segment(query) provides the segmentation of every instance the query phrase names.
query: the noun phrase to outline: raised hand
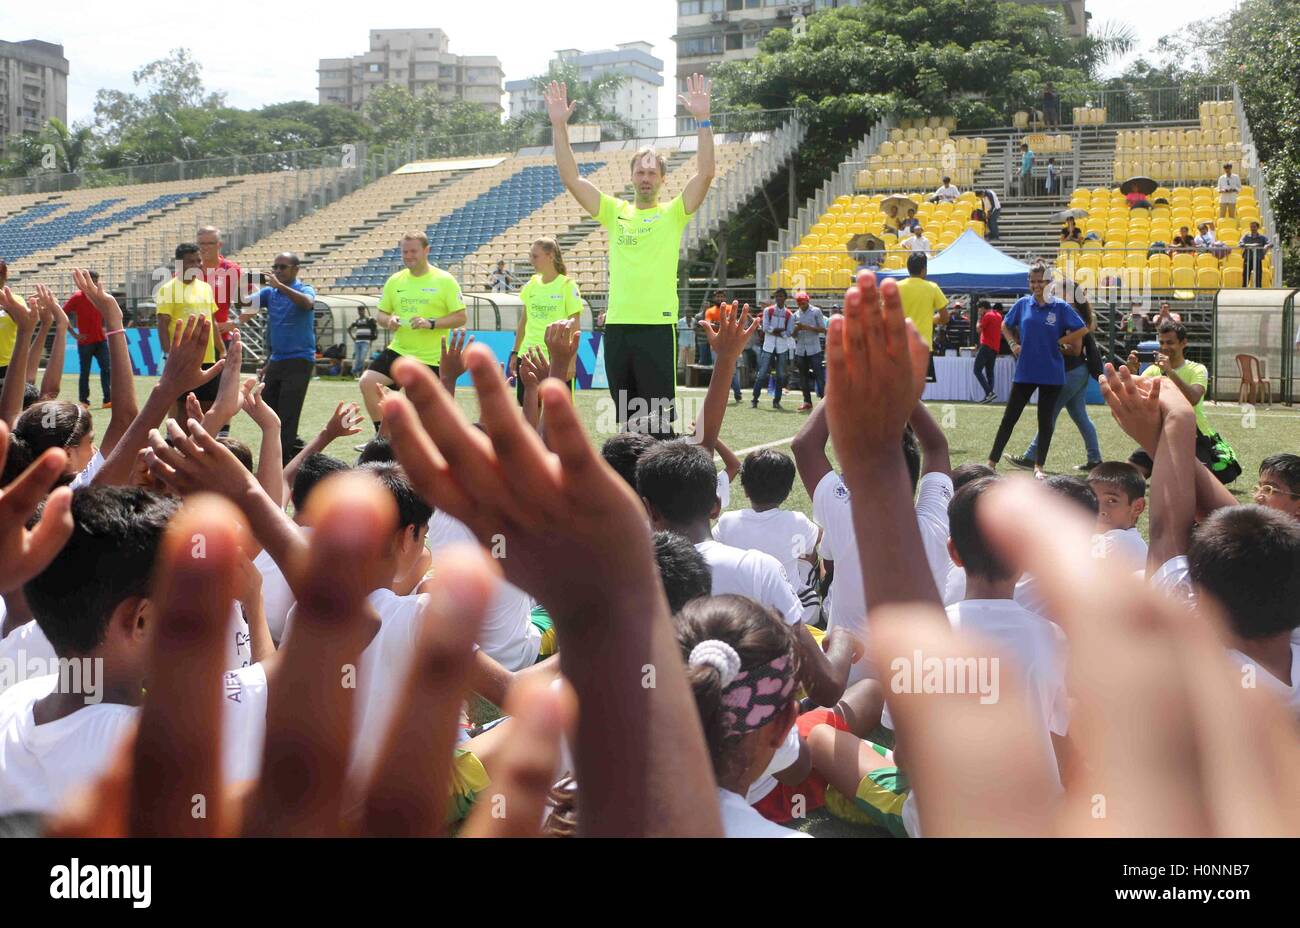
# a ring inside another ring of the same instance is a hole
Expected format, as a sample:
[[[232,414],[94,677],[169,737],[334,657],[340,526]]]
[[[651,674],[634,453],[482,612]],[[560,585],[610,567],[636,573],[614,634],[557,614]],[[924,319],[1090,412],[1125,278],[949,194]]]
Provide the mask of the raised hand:
[[[441,339],[441,346],[440,377],[444,383],[454,383],[463,373],[465,369],[463,355],[468,346],[473,343],[474,339],[463,327],[451,331]]]
[[[544,341],[550,357],[550,375],[558,379],[567,380],[573,367],[573,362],[578,352],[581,336],[579,321],[571,318],[550,323],[545,330]]]
[[[225,357],[206,370],[201,367],[206,354],[207,343],[212,327],[207,318],[200,316],[189,316],[182,325],[172,325],[172,343],[160,379],[160,385],[177,397],[208,382],[222,373],[227,362]]]
[[[36,309],[24,305],[7,286],[0,289],[0,308],[13,319],[19,331],[30,334],[36,326],[39,314]]]
[[[687,80],[687,93],[678,95],[678,100],[685,109],[697,120],[708,119],[710,112],[711,80],[699,74],[693,74]]]
[[[566,124],[576,109],[577,101],[570,103],[567,98],[567,84],[553,81],[545,89],[543,95],[548,117],[553,126]]]
[[[760,324],[760,319],[751,315],[749,304],[741,305],[738,301],[730,304],[721,303],[718,323],[712,323],[705,321],[701,323],[715,358],[720,358],[733,363],[739,358],[749,340]]]
[[[329,441],[358,434],[362,429],[363,420],[360,413],[358,404],[354,402],[340,402],[322,430],[327,437]]]
[[[1137,376],[1125,365],[1117,370],[1112,364],[1106,363],[1103,376],[1099,380],[1102,394],[1118,425],[1150,455],[1154,456],[1159,439],[1163,414],[1161,408],[1161,388],[1162,378]]]
[[[94,280],[87,269],[77,268],[72,271],[77,288],[89,298],[104,318],[105,328],[112,331],[123,327],[123,315],[121,309],[115,298],[105,288],[102,282]]]
[[[0,593],[16,589],[43,571],[71,536],[73,525],[70,509],[72,493],[66,486],[51,490],[67,466],[67,455],[62,449],[47,450],[10,484],[0,490]],[[9,447],[10,430],[0,421],[0,465],[6,459]],[[25,527],[43,501],[45,505],[40,519],[31,530]]]
[[[269,428],[278,430],[280,423],[278,415],[261,397],[266,384],[250,376],[242,382],[240,390],[240,407],[261,429],[265,430]]]
[[[846,291],[843,314],[831,317],[827,335],[827,417],[837,454],[845,469],[879,454],[896,455],[909,416],[923,393],[929,350],[904,314],[897,284],[889,279],[878,286],[873,272],[862,271],[855,286]]]
[[[1071,737],[1089,764],[1067,783],[1067,795],[1056,819],[1042,822],[1042,830],[1071,835],[1176,836],[1186,835],[1257,836],[1300,833],[1300,809],[1294,801],[1293,785],[1300,774],[1300,747],[1293,736],[1293,719],[1264,687],[1248,687],[1225,653],[1218,610],[1207,600],[1191,611],[1141,582],[1114,560],[1089,557],[1093,524],[1072,507],[1029,481],[1007,481],[989,492],[989,505],[981,508],[980,519],[1006,564],[1033,572],[1070,642],[1070,682],[1079,709],[1071,723]],[[985,742],[986,724],[960,744],[934,745],[936,769],[958,770],[973,782],[1002,783],[969,749]],[[1006,793],[1018,788],[1015,782],[987,791],[986,808],[1024,803]],[[926,732],[925,719],[918,719],[912,736],[943,738],[941,730]],[[1097,795],[1105,798],[1106,815],[1095,815]],[[1221,790],[1224,781],[1236,784],[1234,790]]]
[[[238,330],[231,332],[231,340],[228,344],[222,370],[217,394],[207,415],[208,423],[216,428],[226,424],[238,413],[242,402],[241,384],[242,344]]]
[[[538,347],[534,346],[517,359],[518,375],[522,377],[525,391],[536,391],[541,382],[545,380],[553,360],[549,361]]]

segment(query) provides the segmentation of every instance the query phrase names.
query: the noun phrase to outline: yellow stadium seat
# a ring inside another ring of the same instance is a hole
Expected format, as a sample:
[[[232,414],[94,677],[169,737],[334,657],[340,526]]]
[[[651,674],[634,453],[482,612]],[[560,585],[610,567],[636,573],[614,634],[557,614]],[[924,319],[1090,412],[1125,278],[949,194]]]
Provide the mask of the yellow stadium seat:
[[[1174,269],[1194,269],[1195,265],[1195,256],[1187,253],[1180,253],[1171,256],[1171,264]]]
[[[1217,268],[1201,268],[1197,271],[1196,282],[1197,289],[1204,290],[1215,290],[1221,288],[1221,277],[1220,272]]]
[[[1197,254],[1195,261],[1195,266],[1197,270],[1208,269],[1218,269],[1218,260],[1213,254],[1207,253]]]
[[[830,288],[832,284],[832,278],[831,271],[826,268],[820,268],[814,272],[812,280],[813,287],[820,290],[825,290]]]
[[[1221,286],[1225,288],[1240,288],[1243,284],[1243,270],[1241,266],[1228,266],[1223,269],[1221,273]]]
[[[1125,259],[1125,266],[1131,268],[1142,268],[1146,266],[1146,259],[1144,251],[1129,251]]]
[[[1192,267],[1175,265],[1172,271],[1171,278],[1171,285],[1177,289],[1194,289],[1196,285],[1196,270]]]
[[[1168,270],[1161,268],[1148,268],[1146,274],[1146,281],[1148,288],[1155,290],[1162,290],[1169,289],[1171,285],[1171,276]]]

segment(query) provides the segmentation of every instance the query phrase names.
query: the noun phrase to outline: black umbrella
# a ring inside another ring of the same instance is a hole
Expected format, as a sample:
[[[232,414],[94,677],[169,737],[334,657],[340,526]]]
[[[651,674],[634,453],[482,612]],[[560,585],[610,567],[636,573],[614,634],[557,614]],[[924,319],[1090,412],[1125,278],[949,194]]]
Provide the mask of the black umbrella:
[[[1124,181],[1120,187],[1121,194],[1127,194],[1136,190],[1148,196],[1150,196],[1159,186],[1158,182],[1152,178],[1145,176],[1134,176]]]

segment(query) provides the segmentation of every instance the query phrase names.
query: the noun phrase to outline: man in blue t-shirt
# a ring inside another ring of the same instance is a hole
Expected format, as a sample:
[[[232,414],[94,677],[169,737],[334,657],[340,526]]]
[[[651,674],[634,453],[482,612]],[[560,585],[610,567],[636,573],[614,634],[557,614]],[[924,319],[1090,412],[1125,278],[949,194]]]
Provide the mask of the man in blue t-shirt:
[[[1070,346],[1072,353],[1078,349],[1087,332],[1086,324],[1071,304],[1046,294],[1047,272],[1045,265],[1040,262],[1031,267],[1028,278],[1031,294],[1017,301],[1004,319],[1002,330],[1017,361],[1011,392],[988,462],[990,468],[995,468],[1030,397],[1038,391],[1038,440],[1034,468],[1036,477],[1044,477],[1043,465],[1046,460],[1055,421],[1055,406],[1065,380],[1062,346]]]
[[[266,334],[270,357],[264,369],[262,379],[265,385],[262,398],[276,413],[281,423],[282,456],[286,465],[303,446],[297,436],[298,424],[307,390],[314,371],[316,352],[314,313],[316,294],[312,287],[298,280],[299,258],[295,253],[285,252],[276,256],[270,273],[263,274],[264,286],[250,297],[251,310],[241,312],[240,322],[250,318],[264,308],[267,314]]]

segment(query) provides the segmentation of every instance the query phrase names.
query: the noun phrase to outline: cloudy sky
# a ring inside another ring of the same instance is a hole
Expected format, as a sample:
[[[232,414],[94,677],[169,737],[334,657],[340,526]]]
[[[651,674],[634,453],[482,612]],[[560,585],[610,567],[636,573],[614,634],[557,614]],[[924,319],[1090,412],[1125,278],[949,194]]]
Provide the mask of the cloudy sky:
[[[96,92],[104,87],[130,91],[132,70],[178,46],[189,47],[202,65],[207,86],[226,92],[230,104],[243,108],[296,99],[316,101],[316,69],[320,57],[341,57],[365,51],[369,28],[441,28],[449,35],[452,53],[494,54],[502,60],[507,80],[528,77],[544,70],[555,49],[573,47],[584,49],[607,48],[622,42],[648,40],[665,64],[666,83],[660,99],[660,115],[667,117],[673,112],[675,0],[567,0],[545,3],[517,0],[480,0],[465,4],[431,4],[420,14],[408,2],[319,0],[303,5],[229,0],[185,6],[170,0],[134,0],[128,5],[110,5],[94,0],[61,0],[56,18],[42,4],[9,2],[0,23],[0,38],[11,41],[35,38],[62,44],[70,62],[69,115],[72,122],[90,117]],[[1188,3],[1183,0],[1087,0],[1095,25],[1116,19],[1134,26],[1144,48],[1188,21],[1224,12],[1235,4],[1221,0]]]

